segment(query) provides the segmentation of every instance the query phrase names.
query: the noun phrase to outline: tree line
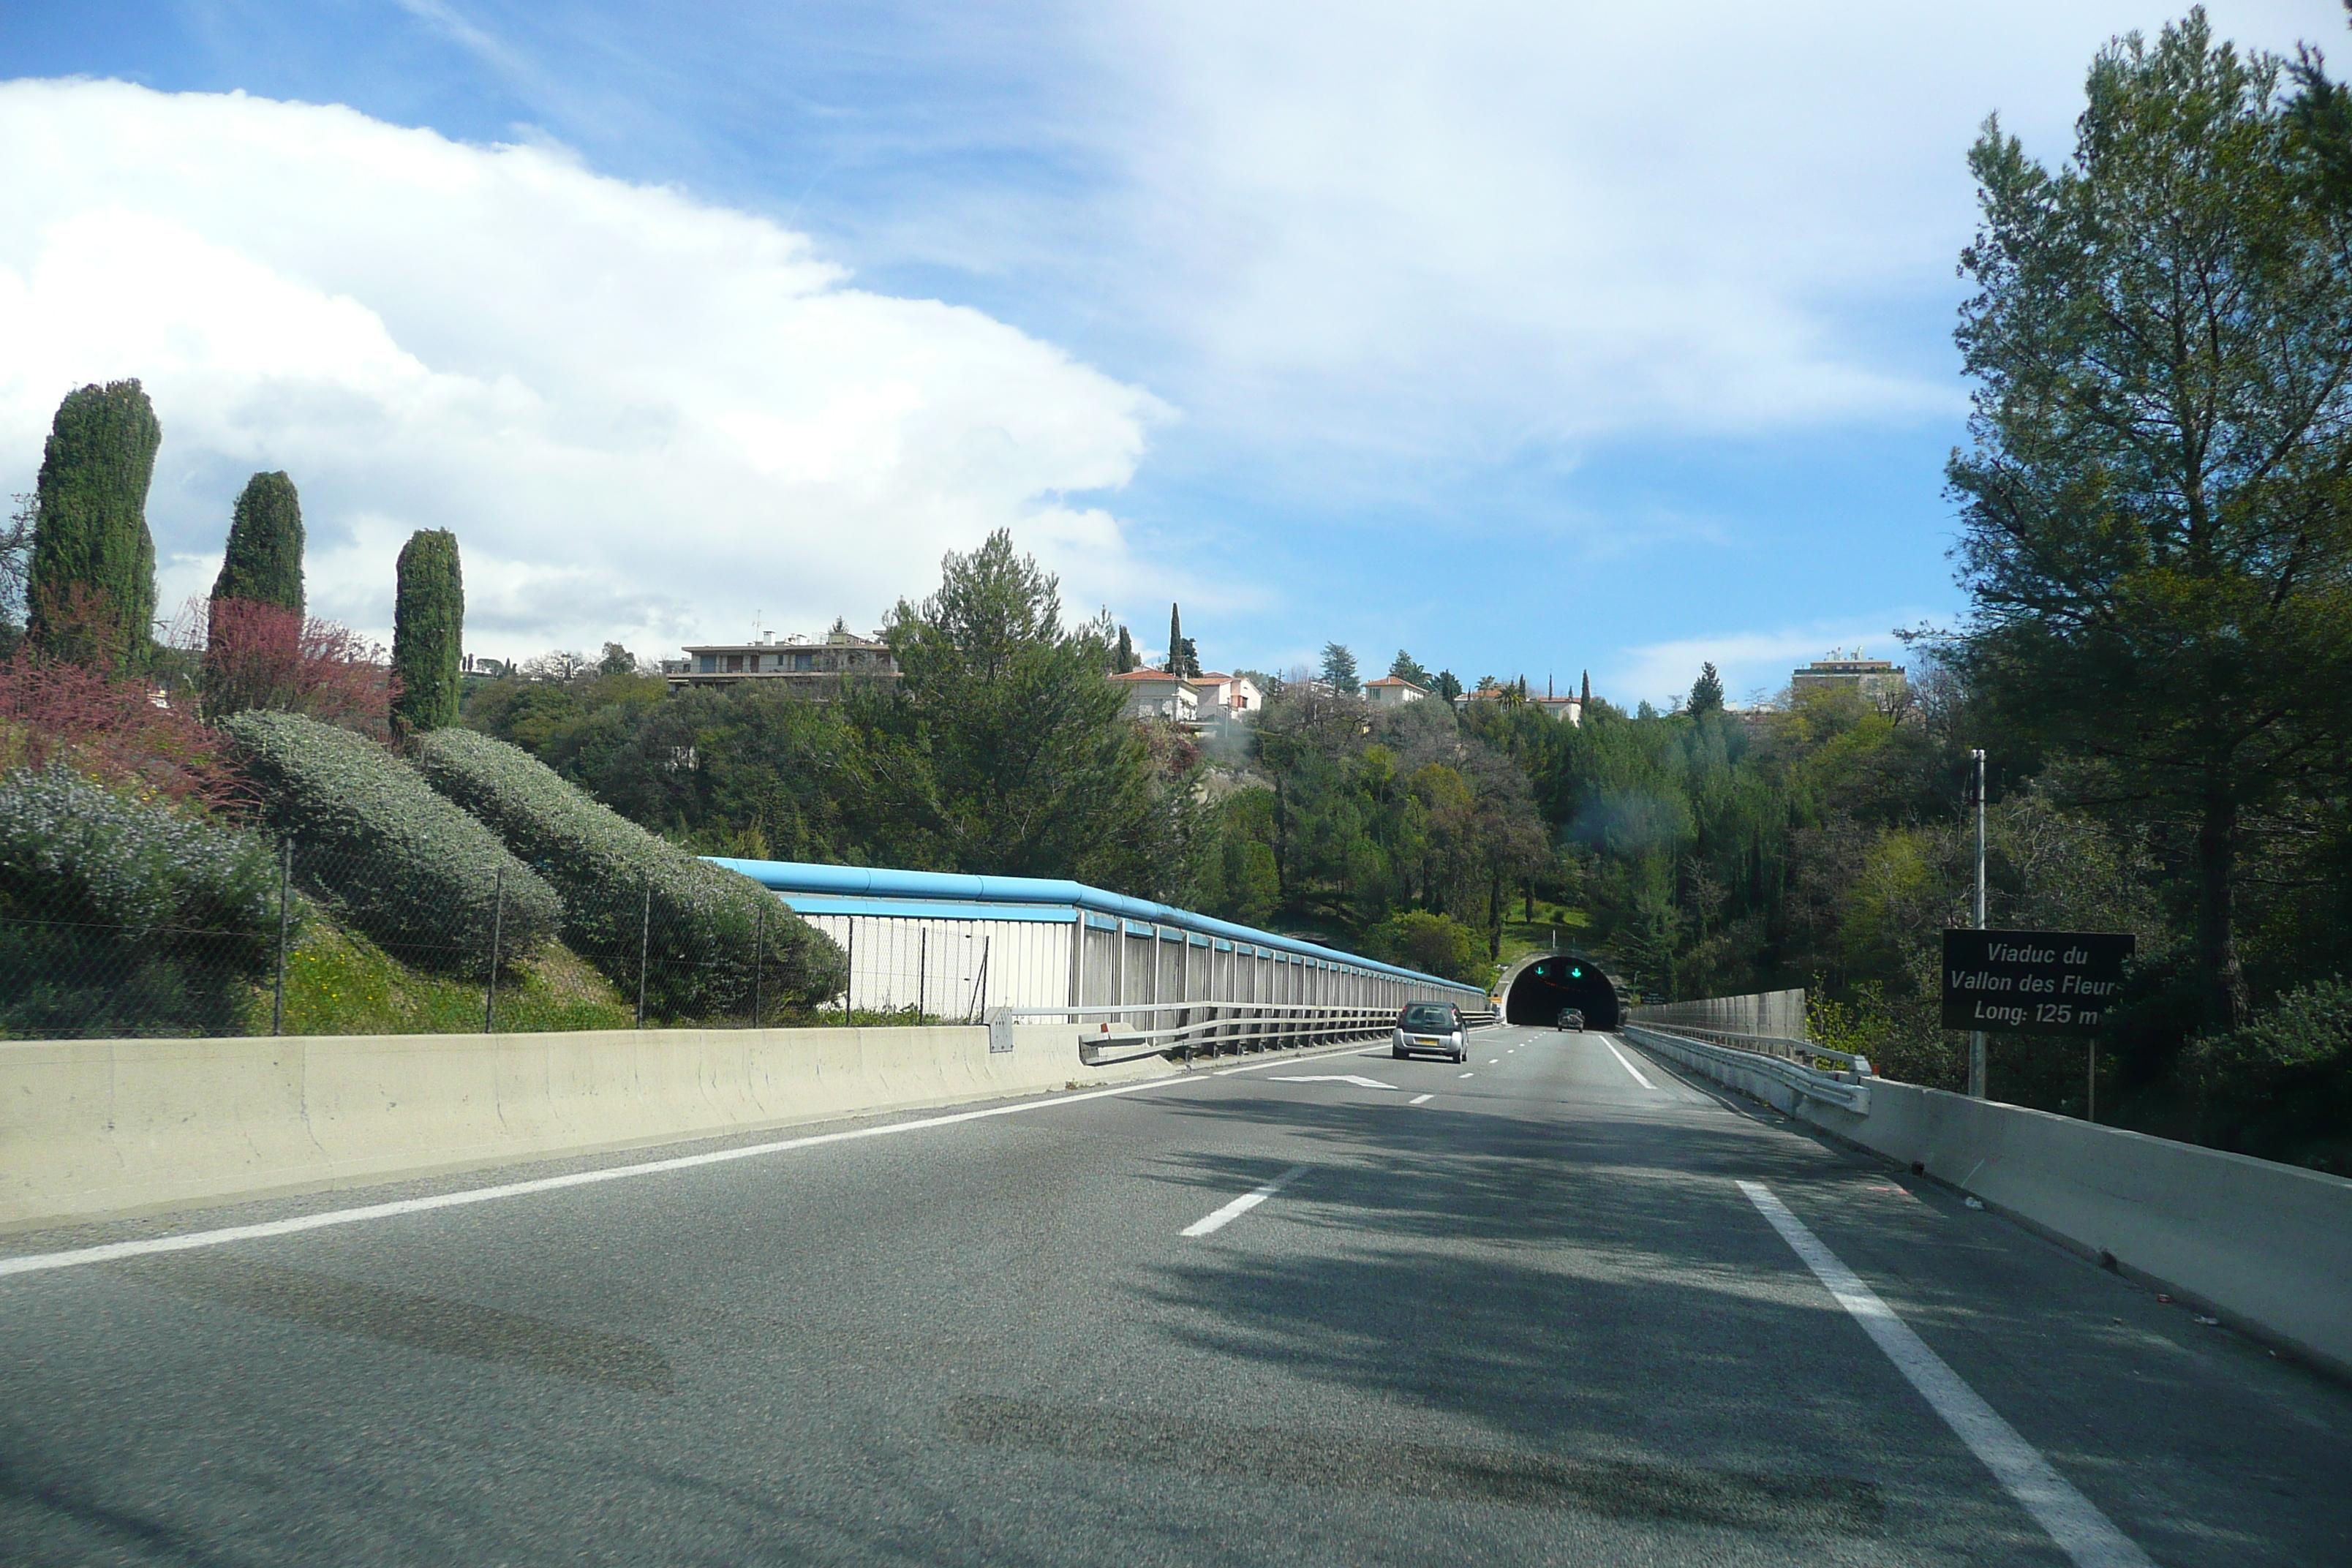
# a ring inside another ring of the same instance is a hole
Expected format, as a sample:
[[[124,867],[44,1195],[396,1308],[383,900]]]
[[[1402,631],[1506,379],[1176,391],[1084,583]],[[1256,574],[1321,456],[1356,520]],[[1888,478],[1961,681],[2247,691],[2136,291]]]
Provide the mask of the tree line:
[[[306,541],[298,488],[284,470],[255,473],[232,502],[222,564],[207,599],[169,624],[158,622],[154,543],[144,510],[163,428],[140,381],[130,379],[71,391],[56,411],[33,492],[22,496],[0,542],[0,658],[11,661],[16,685],[26,685],[35,667],[64,665],[93,669],[194,699],[207,717],[267,707],[309,712],[359,726],[415,733],[446,726],[457,717],[464,616],[462,573],[456,536],[445,530],[418,530],[395,561],[394,641],[388,663],[347,628],[307,616],[303,560]]]

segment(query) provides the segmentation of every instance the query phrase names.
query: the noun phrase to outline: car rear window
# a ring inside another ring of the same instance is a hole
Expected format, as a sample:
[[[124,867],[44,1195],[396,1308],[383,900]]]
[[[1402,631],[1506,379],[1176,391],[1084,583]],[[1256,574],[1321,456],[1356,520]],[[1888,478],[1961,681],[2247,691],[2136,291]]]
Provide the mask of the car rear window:
[[[1403,1026],[1422,1028],[1450,1028],[1452,1025],[1452,1009],[1440,1005],[1423,1005],[1409,1007],[1404,1010],[1402,1022]]]

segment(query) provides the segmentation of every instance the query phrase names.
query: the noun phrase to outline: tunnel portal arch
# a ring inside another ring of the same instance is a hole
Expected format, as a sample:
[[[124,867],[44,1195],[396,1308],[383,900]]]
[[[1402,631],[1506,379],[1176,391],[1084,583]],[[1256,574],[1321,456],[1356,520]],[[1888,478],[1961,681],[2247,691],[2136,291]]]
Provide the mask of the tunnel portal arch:
[[[1564,952],[1530,955],[1516,963],[1498,987],[1504,1023],[1551,1026],[1564,1008],[1576,1007],[1583,1013],[1587,1028],[1613,1031],[1622,1026],[1630,999],[1600,963],[1586,954]]]

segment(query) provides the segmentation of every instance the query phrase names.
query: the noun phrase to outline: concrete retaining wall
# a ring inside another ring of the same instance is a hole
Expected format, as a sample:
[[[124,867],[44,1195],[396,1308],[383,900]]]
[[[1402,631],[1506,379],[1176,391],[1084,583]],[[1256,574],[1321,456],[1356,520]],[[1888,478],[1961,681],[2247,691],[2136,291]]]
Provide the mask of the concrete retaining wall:
[[[169,1210],[275,1194],[323,1190],[527,1160],[614,1150],[858,1114],[883,1112],[1171,1074],[1181,1069],[1157,1058],[1093,1068],[1079,1064],[1071,1025],[1017,1026],[1012,1052],[990,1053],[988,1027],[604,1031],[546,1034],[0,1042],[0,1231]]]
[[[1809,1075],[1792,1064],[1633,1029],[1642,1044],[1851,1142],[1924,1171],[2086,1254],[2105,1259],[2340,1375],[2352,1376],[2352,1180],[1940,1090],[1872,1079],[1859,1108],[1841,1104],[1832,1081],[1811,1089],[1792,1079]]]

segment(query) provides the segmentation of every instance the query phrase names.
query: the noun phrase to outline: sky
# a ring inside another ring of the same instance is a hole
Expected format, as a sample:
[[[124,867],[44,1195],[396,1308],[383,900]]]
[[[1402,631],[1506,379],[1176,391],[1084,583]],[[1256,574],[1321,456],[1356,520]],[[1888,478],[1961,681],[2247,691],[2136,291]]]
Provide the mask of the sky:
[[[1942,471],[1969,407],[1951,337],[1975,207],[1965,153],[1990,113],[2048,163],[2065,157],[2086,66],[2110,37],[2179,14],[2136,0],[1980,0],[1962,5],[1508,3],[696,4],[490,0],[12,0],[0,25],[0,492],[30,490],[56,403],[76,384],[139,376],[165,429],[150,508],[166,607],[209,588],[236,492],[253,471],[285,468],[304,498],[312,610],[388,639],[394,557],[414,529],[452,528],[465,554],[470,651],[506,658],[616,640],[650,658],[698,642],[874,625],[1000,526],[1057,573],[1073,618],[1106,608],[1158,651],[1173,601],[1206,666],[1286,671],[1343,642],[1371,674],[1402,647],[1424,665],[1668,705],[1712,659],[1736,701],[1778,689],[1793,665],[1838,648],[1902,658],[1893,630],[1960,616]],[[2212,4],[2216,31],[2252,48],[2352,50],[2333,0]]]

